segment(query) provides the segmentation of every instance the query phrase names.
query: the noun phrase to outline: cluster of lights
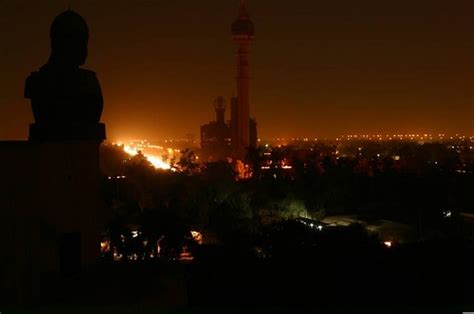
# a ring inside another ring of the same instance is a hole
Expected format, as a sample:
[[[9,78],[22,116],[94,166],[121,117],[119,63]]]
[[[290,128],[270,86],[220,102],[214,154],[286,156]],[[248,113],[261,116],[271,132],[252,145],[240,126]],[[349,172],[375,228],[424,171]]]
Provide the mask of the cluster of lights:
[[[107,180],[108,178],[108,180],[117,179],[124,179],[127,177],[125,176],[108,176]]]
[[[273,168],[276,169],[281,168],[279,169],[289,170],[293,169],[293,166],[289,165],[287,161],[288,160],[282,160],[277,164],[273,164],[273,160],[267,160],[264,166],[263,164],[261,167],[262,170],[269,170]],[[264,156],[271,159],[272,153],[271,151],[267,151],[263,153]],[[266,144],[265,147],[268,148],[269,148],[269,144]]]
[[[319,223],[304,221],[306,220],[299,220],[299,222],[306,226],[307,226],[313,229],[317,229],[318,231],[322,231],[323,229],[323,225]]]
[[[302,142],[318,141],[318,138],[300,137],[285,138],[285,137],[279,137],[270,139],[272,142],[285,142],[285,143],[289,141],[293,142],[297,142],[304,141]],[[260,138],[259,141],[260,143]]]
[[[155,168],[160,169],[169,170],[171,169],[171,165],[163,161],[163,159],[159,157],[149,154],[143,154],[147,159]],[[125,145],[123,149],[124,149],[125,152],[131,156],[133,156],[137,155],[141,151],[138,148],[129,146],[130,145]]]
[[[413,133],[409,134],[353,134],[345,135],[335,140],[340,141],[348,140],[346,141],[355,140],[378,140],[382,141],[393,140],[414,140],[418,141],[429,140],[464,140],[468,139],[472,141],[474,140],[474,136],[467,137],[463,135],[456,134],[455,136],[448,136],[444,133],[440,133],[436,135],[429,133]]]
[[[279,168],[286,170],[290,170],[294,168],[290,165],[282,165],[279,167],[278,165],[274,165],[273,168],[278,169]],[[271,168],[273,167],[268,165],[261,166],[261,169],[264,170],[268,170],[273,169]]]
[[[450,210],[446,210],[442,211],[442,214],[444,218],[448,219],[452,217],[452,211]]]
[[[365,140],[374,141],[381,141],[404,140],[420,141],[447,140],[468,140],[474,142],[474,136],[468,136],[457,134],[453,136],[448,135],[444,133],[433,134],[431,133],[408,133],[404,134],[400,133],[393,134],[355,134],[343,135],[334,139],[337,141]],[[271,142],[282,142],[286,143],[291,142],[315,142],[319,140],[318,138],[300,137],[285,138],[284,137],[271,138]]]
[[[129,144],[123,144],[122,142],[118,142],[117,145],[123,148],[124,152],[131,156],[136,156],[141,152],[147,159],[156,169],[171,170],[171,165],[165,162],[162,158],[155,155],[143,152],[143,149],[148,148],[152,148],[162,150],[164,150],[164,148],[160,146],[154,145],[149,145],[144,139],[139,141],[134,141]],[[168,148],[167,151],[170,154],[181,152],[179,150]]]
[[[114,261],[122,261],[124,258],[130,261],[145,260],[146,255],[150,258],[155,258],[155,254],[151,252],[148,254],[144,254],[139,255],[136,253],[132,253],[126,256],[118,252],[117,248],[112,246],[110,240],[105,239],[100,242],[101,253],[107,253],[111,251]],[[181,249],[182,250],[179,255],[177,259],[173,258],[173,260],[177,260],[182,262],[186,262],[194,260],[194,257],[185,244]],[[200,245],[203,244],[203,236],[201,232],[197,231],[190,231],[190,235],[195,242]],[[161,252],[161,242],[165,236],[163,236],[156,241],[156,249],[157,257],[159,257]],[[133,238],[137,238],[143,233],[138,230],[132,230],[130,234]],[[145,248],[149,243],[148,239],[143,239],[142,243]],[[121,234],[121,242],[124,243],[125,241],[125,235]]]
[[[164,142],[167,143],[177,143],[181,142],[188,143],[196,143],[196,141],[191,139],[179,138],[177,139],[165,139]]]
[[[180,149],[170,148],[171,147],[166,148],[162,146],[158,145],[148,144],[150,143],[146,140],[132,140],[134,141],[130,141],[128,145],[124,145],[121,141],[117,143],[117,145],[122,146],[122,145],[126,146],[130,146],[135,148],[139,150],[150,149],[166,150],[167,153],[171,155],[174,154],[178,154],[182,151]],[[170,144],[174,141],[170,140]]]

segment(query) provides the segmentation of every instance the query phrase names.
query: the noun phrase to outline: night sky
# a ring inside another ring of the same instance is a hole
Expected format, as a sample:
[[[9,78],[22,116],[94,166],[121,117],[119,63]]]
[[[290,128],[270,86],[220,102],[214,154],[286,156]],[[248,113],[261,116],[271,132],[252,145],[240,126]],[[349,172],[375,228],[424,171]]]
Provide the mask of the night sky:
[[[330,137],[349,133],[438,132],[474,134],[474,0],[462,0],[248,0],[249,11],[256,26],[256,38],[252,48],[251,113],[258,119],[260,137],[306,136],[313,137]],[[212,99],[221,95],[227,98],[235,94],[235,48],[230,35],[230,25],[237,14],[237,0],[81,0],[72,0],[72,8],[86,19],[90,27],[89,57],[85,67],[96,71],[101,82],[105,101],[103,120],[107,125],[108,135],[111,140],[138,138],[158,139],[183,137],[187,132],[199,136],[199,126],[214,118]],[[27,137],[28,125],[33,119],[29,104],[23,97],[24,80],[29,73],[45,63],[49,55],[49,28],[53,18],[68,7],[65,0],[0,0],[0,139],[23,139]]]

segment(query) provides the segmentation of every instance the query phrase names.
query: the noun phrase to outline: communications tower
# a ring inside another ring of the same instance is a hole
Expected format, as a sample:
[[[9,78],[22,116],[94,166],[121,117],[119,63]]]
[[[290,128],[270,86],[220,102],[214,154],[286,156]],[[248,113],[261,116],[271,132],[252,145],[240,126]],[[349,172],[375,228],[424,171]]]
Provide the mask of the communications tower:
[[[250,68],[249,64],[250,50],[250,45],[254,37],[254,25],[249,16],[247,10],[246,5],[244,0],[240,0],[239,13],[238,17],[232,24],[232,36],[234,41],[237,45],[237,74],[236,78],[237,84],[237,97],[233,100],[232,117],[232,151],[235,158],[243,160],[246,157],[246,148],[257,145],[252,143],[250,133]]]

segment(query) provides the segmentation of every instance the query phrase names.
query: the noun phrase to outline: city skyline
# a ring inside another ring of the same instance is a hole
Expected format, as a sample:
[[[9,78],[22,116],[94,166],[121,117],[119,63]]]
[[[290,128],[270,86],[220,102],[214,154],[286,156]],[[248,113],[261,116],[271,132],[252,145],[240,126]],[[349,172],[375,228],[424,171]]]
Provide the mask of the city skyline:
[[[260,138],[293,137],[336,137],[342,134],[359,133],[443,133],[471,135],[474,131],[470,118],[474,112],[472,84],[474,60],[473,51],[472,2],[465,0],[449,5],[439,1],[419,1],[415,4],[404,1],[389,5],[367,0],[355,4],[343,1],[337,4],[319,3],[304,0],[296,4],[280,1],[248,1],[249,10],[258,26],[252,58],[252,116],[258,117]],[[230,34],[230,21],[235,20],[238,1],[209,1],[201,2],[169,1],[111,2],[71,1],[72,8],[86,17],[93,32],[90,44],[92,53],[84,67],[97,69],[102,86],[106,107],[103,120],[108,126],[108,139],[143,138],[156,139],[182,137],[186,134],[198,135],[200,123],[213,119],[212,103],[216,96],[235,94],[235,51]],[[53,1],[43,4],[27,1],[5,1],[0,4],[0,22],[17,24],[15,31],[2,26],[0,38],[4,44],[1,53],[0,66],[9,76],[4,75],[2,80],[3,90],[0,96],[0,135],[7,139],[21,139],[27,136],[26,124],[33,120],[27,102],[22,97],[23,80],[30,70],[46,60],[49,49],[45,28],[53,16],[65,9],[64,1]],[[134,45],[121,45],[121,37]],[[175,23],[177,16],[187,23]]]
[[[61,0],[64,9],[50,19],[49,12],[60,0],[38,4],[25,0],[0,0],[0,41],[12,44],[0,49],[4,97],[0,99],[0,308],[48,312],[86,309],[93,314],[108,309],[117,313],[177,311],[187,313],[221,309],[246,313],[347,312],[393,313],[397,312],[438,313],[466,311],[472,301],[474,274],[474,209],[471,196],[474,183],[474,135],[471,131],[471,55],[465,55],[469,33],[454,33],[456,27],[469,25],[458,20],[452,7],[440,3],[426,7],[361,0],[357,8],[301,1],[283,12],[283,1],[253,0],[247,11],[247,0],[135,0],[76,0]],[[382,40],[364,36],[389,36],[389,24],[396,38],[379,50]],[[343,26],[348,37],[340,38],[332,25]],[[399,101],[417,103],[410,107],[389,107]],[[425,31],[422,36],[414,26],[415,20]],[[429,45],[415,49],[422,37]],[[37,22],[47,17],[48,26]],[[272,25],[271,16],[281,23]],[[323,47],[324,38],[332,39]],[[24,115],[23,104],[30,109]]]

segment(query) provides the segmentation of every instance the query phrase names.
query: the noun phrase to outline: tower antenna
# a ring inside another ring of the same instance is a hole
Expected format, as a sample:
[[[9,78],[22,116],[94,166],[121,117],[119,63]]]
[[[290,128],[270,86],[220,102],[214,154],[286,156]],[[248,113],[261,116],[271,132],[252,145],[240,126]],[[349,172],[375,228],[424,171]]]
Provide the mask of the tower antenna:
[[[240,0],[239,3],[240,1],[239,10],[239,16],[242,17],[246,17],[248,15],[247,12],[245,0]]]

